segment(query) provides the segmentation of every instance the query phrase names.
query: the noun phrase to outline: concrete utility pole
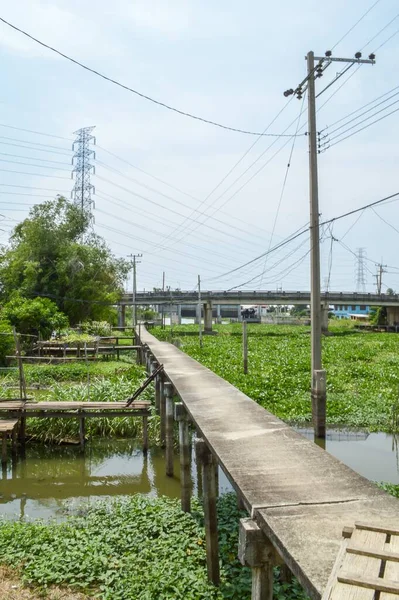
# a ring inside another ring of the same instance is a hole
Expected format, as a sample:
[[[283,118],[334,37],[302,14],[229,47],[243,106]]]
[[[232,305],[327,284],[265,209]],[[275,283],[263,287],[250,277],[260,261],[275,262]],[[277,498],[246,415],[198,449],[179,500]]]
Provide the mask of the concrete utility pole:
[[[201,288],[200,275],[198,275],[198,296],[199,316],[199,339],[200,347],[202,348],[203,343],[202,336],[202,317],[201,296]]]
[[[388,265],[384,265],[380,263],[376,264],[377,268],[378,268],[377,273],[374,277],[376,278],[376,280],[377,294],[380,295],[381,294],[382,284],[382,274],[386,272],[384,268]]]
[[[136,297],[137,287],[136,278],[137,264],[139,264],[142,262],[135,259],[140,258],[144,255],[140,254],[130,254],[129,257],[133,259],[132,266],[132,271],[133,287],[132,300],[133,304],[132,309],[132,328],[136,327],[137,323],[137,316]]]
[[[165,329],[165,314],[164,305],[162,305],[162,329]],[[163,293],[165,290],[165,271],[163,271],[162,288]]]
[[[308,126],[309,148],[309,180],[310,202],[311,286],[311,388],[313,423],[316,437],[325,438],[326,392],[326,380],[325,373],[322,369],[322,347],[321,343],[322,327],[322,314],[320,280],[320,253],[318,175],[317,163],[318,147],[318,137],[316,125],[316,105],[315,80],[323,75],[326,68],[333,62],[375,64],[375,55],[371,54],[367,60],[361,59],[361,53],[357,52],[354,59],[348,58],[333,58],[331,51],[327,51],[324,57],[315,57],[311,50],[306,56],[307,64],[307,75],[295,90],[291,89],[284,92],[284,96],[296,95],[298,99],[302,98],[304,93],[308,91]],[[331,86],[334,81],[326,86],[326,88]]]

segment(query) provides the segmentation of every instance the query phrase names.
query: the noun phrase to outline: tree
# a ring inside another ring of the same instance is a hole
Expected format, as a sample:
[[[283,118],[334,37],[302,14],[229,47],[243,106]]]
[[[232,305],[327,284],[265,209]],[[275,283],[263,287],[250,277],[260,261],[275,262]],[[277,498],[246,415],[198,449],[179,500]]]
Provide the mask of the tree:
[[[391,288],[387,288],[386,293],[386,294],[390,296],[395,295],[395,291]]]
[[[68,327],[68,317],[58,310],[57,305],[49,299],[38,297],[34,299],[25,298],[16,293],[12,297],[9,302],[4,305],[1,312],[1,317],[15,327],[18,333],[38,335],[39,333],[44,337],[48,337],[53,330],[59,330]]]
[[[102,320],[110,320],[115,312],[112,307],[119,299],[123,291],[123,284],[129,269],[129,262],[114,257],[103,239],[90,230],[90,220],[88,215],[62,197],[58,197],[54,200],[32,207],[29,217],[16,226],[11,236],[9,244],[0,255],[0,276],[2,300],[8,302],[16,289],[22,297],[32,298],[39,296],[52,299],[61,311],[68,315],[71,325],[87,319]]]

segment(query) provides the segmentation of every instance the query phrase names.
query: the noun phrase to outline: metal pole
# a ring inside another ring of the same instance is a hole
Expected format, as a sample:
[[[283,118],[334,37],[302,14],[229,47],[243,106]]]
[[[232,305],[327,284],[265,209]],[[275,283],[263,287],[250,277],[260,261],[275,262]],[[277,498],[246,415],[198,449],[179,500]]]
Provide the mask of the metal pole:
[[[313,410],[313,415],[325,415],[326,394],[321,393],[316,381],[316,371],[322,370],[321,323],[320,267],[319,226],[318,174],[317,167],[317,156],[318,152],[317,143],[314,63],[314,54],[311,50],[307,55],[308,85],[309,160],[310,215],[311,266],[311,388],[313,407],[315,402],[323,406],[324,410]],[[319,437],[325,436],[325,423],[319,423],[319,419],[314,419],[315,434]]]
[[[198,294],[199,314],[199,339],[200,347],[202,348],[203,343],[202,336],[202,317],[201,296],[201,292],[200,275],[198,275]]]

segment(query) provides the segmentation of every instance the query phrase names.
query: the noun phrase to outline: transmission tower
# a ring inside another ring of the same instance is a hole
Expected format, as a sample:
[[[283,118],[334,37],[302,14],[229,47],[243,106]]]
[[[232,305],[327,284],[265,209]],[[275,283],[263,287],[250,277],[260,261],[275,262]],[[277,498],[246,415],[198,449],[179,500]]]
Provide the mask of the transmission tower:
[[[362,293],[366,293],[366,279],[365,270],[366,252],[365,248],[358,248],[356,252],[356,292]]]
[[[95,173],[95,167],[90,162],[91,158],[95,159],[95,152],[91,148],[92,142],[95,146],[96,140],[92,133],[96,126],[81,128],[75,132],[76,138],[72,145],[72,149],[74,153],[72,160],[73,169],[72,172],[72,177],[76,181],[72,191],[72,198],[75,204],[81,208],[82,213],[87,211],[91,216],[92,196],[96,191],[90,180],[91,175]]]

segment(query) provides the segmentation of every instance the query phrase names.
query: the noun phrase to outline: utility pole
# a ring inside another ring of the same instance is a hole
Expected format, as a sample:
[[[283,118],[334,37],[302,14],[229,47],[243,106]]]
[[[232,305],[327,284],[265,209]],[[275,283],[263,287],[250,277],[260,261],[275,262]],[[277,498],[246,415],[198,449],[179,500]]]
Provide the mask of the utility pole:
[[[199,339],[200,347],[202,348],[203,343],[202,336],[202,316],[201,295],[201,288],[200,275],[198,275],[198,300],[199,328]]]
[[[379,295],[381,294],[382,284],[382,274],[386,272],[384,268],[388,266],[381,263],[377,263],[376,266],[378,270],[377,269],[377,274],[374,276],[376,279],[377,294]]]
[[[162,306],[162,329],[165,329],[165,307],[163,303]],[[162,292],[166,291],[165,290],[165,271],[163,271],[162,288]]]
[[[92,134],[95,126],[90,127],[86,127],[74,132],[76,138],[72,145],[72,149],[74,152],[72,159],[72,178],[74,178],[74,186],[72,192],[72,198],[75,204],[81,208],[82,215],[87,211],[92,218],[92,196],[95,192],[95,188],[91,183],[90,176],[95,173],[95,167],[90,162],[91,159],[95,160],[96,156],[94,151],[91,148],[91,144],[96,144],[96,139]]]
[[[132,278],[133,282],[132,303],[133,303],[132,308],[132,326],[134,330],[137,324],[137,313],[136,298],[136,294],[137,290],[136,285],[137,264],[141,264],[141,261],[137,261],[137,258],[140,258],[144,255],[140,254],[130,254],[129,257],[132,258]]]
[[[293,94],[300,100],[307,90],[308,96],[308,122],[309,156],[310,227],[311,283],[311,387],[312,409],[315,437],[325,438],[326,404],[326,373],[322,370],[321,317],[322,313],[320,283],[320,246],[318,180],[317,157],[319,152],[318,145],[318,136],[316,124],[316,103],[315,80],[323,75],[326,68],[333,62],[339,62],[351,64],[358,63],[375,64],[375,55],[371,53],[368,60],[361,59],[361,53],[357,52],[354,59],[350,58],[334,58],[331,51],[327,51],[324,57],[315,57],[311,50],[305,58],[307,62],[307,75],[295,90],[291,89],[284,92],[285,98]],[[317,96],[321,95],[334,81],[324,88]]]

